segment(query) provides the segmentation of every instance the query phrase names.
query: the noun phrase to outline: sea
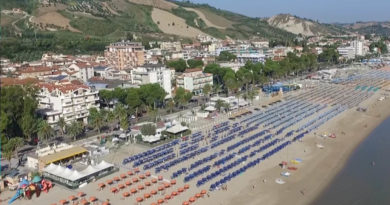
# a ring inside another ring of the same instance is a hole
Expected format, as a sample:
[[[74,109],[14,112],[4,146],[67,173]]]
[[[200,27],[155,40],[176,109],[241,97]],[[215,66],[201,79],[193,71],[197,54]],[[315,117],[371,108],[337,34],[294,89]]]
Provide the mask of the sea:
[[[390,205],[390,117],[384,121],[358,146],[349,159],[344,167],[320,196],[314,201],[313,205]]]

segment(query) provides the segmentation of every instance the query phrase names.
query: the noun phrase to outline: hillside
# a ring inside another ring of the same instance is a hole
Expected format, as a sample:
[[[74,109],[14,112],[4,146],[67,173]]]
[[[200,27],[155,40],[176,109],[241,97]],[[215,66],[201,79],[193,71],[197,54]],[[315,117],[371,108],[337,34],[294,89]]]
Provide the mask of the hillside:
[[[357,32],[364,35],[369,34],[375,34],[383,36],[390,36],[390,21],[386,21],[388,22],[358,22],[351,24],[342,24],[343,27],[354,32]]]
[[[342,32],[342,31],[334,26],[331,25],[321,24],[317,22],[310,20],[301,18],[288,14],[279,14],[268,19],[267,22],[271,25],[287,31],[296,34],[300,34],[304,36],[313,36],[320,35],[337,34]]]

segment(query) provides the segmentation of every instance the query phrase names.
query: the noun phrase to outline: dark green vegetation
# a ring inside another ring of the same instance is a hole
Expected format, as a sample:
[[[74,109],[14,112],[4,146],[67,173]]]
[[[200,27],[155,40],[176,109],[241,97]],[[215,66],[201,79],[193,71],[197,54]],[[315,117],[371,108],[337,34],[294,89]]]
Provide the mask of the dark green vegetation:
[[[237,57],[237,56],[233,54],[228,51],[222,51],[218,57],[218,60],[221,61],[232,61],[236,59]]]
[[[370,51],[373,51],[375,47],[376,48],[378,49],[378,53],[380,53],[384,54],[388,53],[388,49],[386,44],[385,44],[383,40],[381,40],[377,42],[373,42],[370,46],[369,49],[370,47]]]
[[[316,70],[318,66],[317,63],[317,56],[313,54],[303,54],[299,57],[293,53],[289,53],[287,57],[281,61],[275,61],[268,59],[264,64],[260,63],[252,64],[254,63],[249,62],[243,67],[239,69],[236,73],[230,68],[225,68],[220,66],[216,64],[210,64],[205,67],[204,72],[213,74],[214,84],[219,87],[218,90],[222,89],[229,93],[236,92],[242,88],[249,92],[250,90],[249,86],[256,84],[263,84],[274,79],[278,79],[292,75],[296,75],[299,73],[307,72]]]
[[[172,60],[167,62],[167,66],[171,68],[174,68],[176,72],[183,72],[188,68],[199,68],[203,67],[203,61],[201,60],[190,59],[186,61],[182,59],[177,59],[179,60]]]

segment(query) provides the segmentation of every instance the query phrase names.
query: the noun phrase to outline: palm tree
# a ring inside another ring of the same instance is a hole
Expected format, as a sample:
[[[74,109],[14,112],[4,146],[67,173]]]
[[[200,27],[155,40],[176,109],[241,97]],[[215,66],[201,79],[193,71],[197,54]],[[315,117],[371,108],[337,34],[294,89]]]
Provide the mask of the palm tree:
[[[73,121],[68,127],[67,129],[70,136],[74,138],[74,141],[76,141],[78,135],[80,135],[83,131],[83,124],[82,126],[81,122],[75,121]]]
[[[19,148],[23,146],[24,145],[24,141],[23,138],[19,137],[15,137],[8,140],[7,144],[3,145],[2,146],[3,151],[2,153],[7,160],[11,160],[11,159],[14,154],[18,157],[18,152]]]
[[[114,112],[110,111],[108,111],[106,117],[106,119],[105,119],[109,125],[109,126],[112,132],[112,126],[111,126],[113,122],[114,122],[116,118]]]
[[[53,137],[54,132],[52,128],[47,122],[48,121],[43,120],[41,121],[40,122],[38,126],[38,136],[40,139],[41,140],[47,141],[52,135]]]
[[[222,107],[224,106],[224,101],[223,101],[219,99],[220,100],[217,100],[215,104],[215,108],[220,112]]]
[[[173,99],[171,99],[167,102],[167,106],[170,113],[172,113],[175,105],[175,101],[174,103]]]
[[[207,102],[208,100],[210,96],[209,96],[211,92],[212,88],[210,84],[206,84],[203,88],[203,92],[206,97],[207,97]]]
[[[63,136],[65,132],[66,123],[63,117],[60,117],[58,122],[57,123],[57,124],[60,129],[62,137]]]
[[[214,93],[218,94],[216,95],[219,96],[219,94],[221,91],[221,85],[219,84],[214,84],[213,87]]]
[[[95,108],[91,108],[90,110],[90,114],[88,118],[89,121],[91,125],[95,128],[97,128],[98,132],[100,133],[102,127],[103,127],[105,119],[104,114],[102,111],[99,111]]]

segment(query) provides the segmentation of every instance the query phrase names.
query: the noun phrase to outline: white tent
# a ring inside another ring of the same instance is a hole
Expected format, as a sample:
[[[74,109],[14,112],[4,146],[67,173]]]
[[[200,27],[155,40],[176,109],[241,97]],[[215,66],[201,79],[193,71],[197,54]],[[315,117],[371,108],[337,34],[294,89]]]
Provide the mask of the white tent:
[[[205,111],[209,111],[212,112],[216,110],[216,108],[212,106],[209,106],[205,108]]]
[[[176,125],[166,130],[166,131],[170,133],[175,134],[188,130],[188,127],[184,126],[183,126],[180,124],[176,124]]]

